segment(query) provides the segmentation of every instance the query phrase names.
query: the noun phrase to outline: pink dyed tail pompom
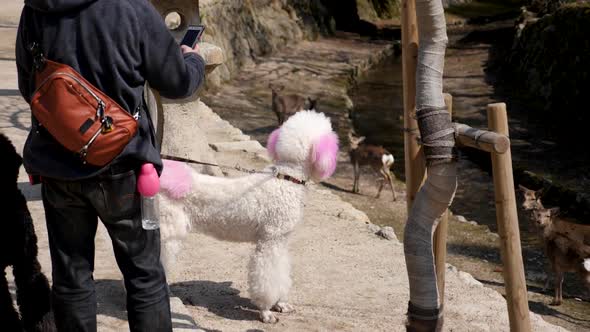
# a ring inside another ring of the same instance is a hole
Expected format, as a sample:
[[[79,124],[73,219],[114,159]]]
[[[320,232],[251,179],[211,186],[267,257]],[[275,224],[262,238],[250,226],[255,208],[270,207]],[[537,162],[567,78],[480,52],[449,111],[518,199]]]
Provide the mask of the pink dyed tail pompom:
[[[142,166],[138,177],[137,184],[137,189],[140,194],[144,196],[150,197],[155,195],[159,192],[160,186],[160,180],[158,176],[157,172],[152,163],[147,163]]]
[[[175,199],[180,199],[189,194],[192,186],[192,181],[190,169],[186,164],[180,162],[169,160],[163,160],[163,171],[161,177],[161,187],[163,191],[167,193],[168,197]]]

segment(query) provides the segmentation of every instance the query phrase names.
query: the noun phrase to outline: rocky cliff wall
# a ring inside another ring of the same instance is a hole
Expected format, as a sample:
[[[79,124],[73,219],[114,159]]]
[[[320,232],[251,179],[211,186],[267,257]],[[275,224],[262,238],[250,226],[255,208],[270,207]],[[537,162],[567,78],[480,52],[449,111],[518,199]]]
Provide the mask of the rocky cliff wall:
[[[520,29],[508,58],[508,68],[514,75],[515,82],[521,82],[520,86],[525,94],[531,99],[532,108],[543,112],[537,115],[553,121],[557,126],[568,130],[573,138],[579,137],[580,132],[575,129],[581,126],[585,126],[590,117],[587,111],[586,94],[587,88],[590,84],[590,15],[590,5],[584,3],[575,5],[566,5],[549,14],[539,18],[529,18],[528,23],[520,25]]]
[[[255,64],[259,56],[272,54],[285,46],[304,40],[312,40],[323,34],[333,33],[338,21],[340,28],[348,27],[347,31],[359,31],[359,20],[386,19],[399,15],[399,0],[201,0],[199,6],[202,23],[207,26],[203,40],[221,47],[225,53],[225,63],[208,76],[208,87],[215,89],[224,81],[228,80],[243,67]]]

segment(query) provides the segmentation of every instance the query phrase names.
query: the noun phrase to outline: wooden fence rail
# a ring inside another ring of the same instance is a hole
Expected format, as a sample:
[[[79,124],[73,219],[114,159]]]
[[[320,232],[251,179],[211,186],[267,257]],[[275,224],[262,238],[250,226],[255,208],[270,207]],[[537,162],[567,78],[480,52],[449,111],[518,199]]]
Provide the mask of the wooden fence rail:
[[[459,123],[455,123],[455,128],[457,133],[456,140],[457,145],[472,147],[486,152],[502,154],[509,150],[510,145],[510,141],[508,137],[491,131],[476,129],[464,124]]]

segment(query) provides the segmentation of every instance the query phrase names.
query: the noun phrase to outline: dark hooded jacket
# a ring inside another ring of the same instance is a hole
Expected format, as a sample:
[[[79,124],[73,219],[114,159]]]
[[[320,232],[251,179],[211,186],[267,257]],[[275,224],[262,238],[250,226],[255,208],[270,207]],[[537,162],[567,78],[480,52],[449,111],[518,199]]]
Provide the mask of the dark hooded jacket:
[[[138,133],[112,164],[130,164],[139,165],[145,162],[152,162],[160,172],[162,165],[155,141],[153,127],[143,101],[143,88],[146,81],[163,96],[169,98],[184,98],[194,93],[204,80],[205,62],[200,56],[193,54],[183,55],[178,44],[168,30],[159,14],[147,0],[25,0],[25,7],[21,16],[16,45],[16,54],[20,93],[29,102],[35,87],[32,78],[32,57],[26,47],[33,41],[39,42],[47,58],[71,66],[90,82],[131,113],[140,110],[139,127]],[[76,155],[60,145],[32,118],[32,126],[23,153],[25,169],[31,174],[57,179],[72,180],[87,178],[98,174],[105,169],[82,164]]]

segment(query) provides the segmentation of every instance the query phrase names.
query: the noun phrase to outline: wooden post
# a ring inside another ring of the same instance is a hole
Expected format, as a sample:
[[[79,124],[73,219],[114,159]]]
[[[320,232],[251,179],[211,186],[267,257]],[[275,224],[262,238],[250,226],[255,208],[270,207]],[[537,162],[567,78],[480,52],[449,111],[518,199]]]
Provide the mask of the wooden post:
[[[434,241],[433,243],[436,273],[441,306],[444,302],[445,288],[445,274],[447,250],[447,239],[449,216],[449,210],[447,209],[441,216],[434,235]],[[445,104],[449,112],[449,115],[452,119],[452,96],[446,92],[444,95]]]
[[[416,195],[424,180],[425,172],[425,159],[417,140],[419,134],[417,122],[413,117],[415,110],[416,88],[416,75],[418,44],[418,35],[415,0],[402,0],[402,60],[403,82],[404,116],[404,140],[405,166],[407,201],[407,210],[409,212]]]
[[[500,235],[503,270],[511,331],[531,331],[527,293],[523,264],[515,196],[511,153],[509,148],[505,153],[500,154],[495,152],[491,152],[498,230]],[[497,133],[508,136],[508,125],[506,107],[505,103],[488,104],[487,111],[489,129]]]

